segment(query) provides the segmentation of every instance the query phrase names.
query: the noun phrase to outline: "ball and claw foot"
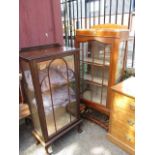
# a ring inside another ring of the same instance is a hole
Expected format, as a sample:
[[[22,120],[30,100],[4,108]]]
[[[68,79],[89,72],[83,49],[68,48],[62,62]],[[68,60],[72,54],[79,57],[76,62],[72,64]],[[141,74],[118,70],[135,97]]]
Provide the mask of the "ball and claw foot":
[[[52,155],[52,153],[53,151],[51,146],[47,146],[46,148],[45,146],[45,150],[47,154],[48,155]]]

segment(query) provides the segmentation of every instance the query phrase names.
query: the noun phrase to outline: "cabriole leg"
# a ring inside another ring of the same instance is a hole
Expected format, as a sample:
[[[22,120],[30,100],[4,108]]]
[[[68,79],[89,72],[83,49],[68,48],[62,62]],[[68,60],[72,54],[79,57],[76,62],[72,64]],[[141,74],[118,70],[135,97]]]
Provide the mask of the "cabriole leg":
[[[52,146],[46,146],[45,148],[47,155],[51,155],[53,151],[52,148]]]

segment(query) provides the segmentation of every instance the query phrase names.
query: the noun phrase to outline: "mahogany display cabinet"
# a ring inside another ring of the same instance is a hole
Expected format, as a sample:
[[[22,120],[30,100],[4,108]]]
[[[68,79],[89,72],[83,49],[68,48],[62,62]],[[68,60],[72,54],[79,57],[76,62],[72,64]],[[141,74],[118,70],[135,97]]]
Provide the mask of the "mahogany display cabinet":
[[[107,130],[109,125],[110,103],[110,92],[109,90],[111,86],[119,82],[122,78],[126,63],[127,43],[129,32],[126,26],[124,26],[113,24],[105,24],[103,25],[96,25],[89,29],[80,29],[76,30],[76,47],[80,49],[80,99],[82,103],[86,106],[86,110],[83,116],[96,123]]]
[[[51,144],[58,138],[73,128],[77,126],[78,131],[81,132],[80,126],[82,121],[80,117],[79,92],[79,49],[63,47],[57,44],[51,44],[53,45],[42,46],[29,48],[25,48],[20,51],[20,65],[22,72],[24,80],[24,87],[26,94],[27,99],[29,103],[34,127],[33,134],[36,139],[38,143],[40,143],[44,146],[47,153],[51,153]]]

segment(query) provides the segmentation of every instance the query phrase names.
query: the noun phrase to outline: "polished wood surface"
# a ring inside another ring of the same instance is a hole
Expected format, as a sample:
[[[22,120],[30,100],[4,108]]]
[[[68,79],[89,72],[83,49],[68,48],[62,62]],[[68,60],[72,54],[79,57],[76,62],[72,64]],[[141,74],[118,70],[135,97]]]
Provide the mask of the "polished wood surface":
[[[45,58],[48,60],[53,57],[56,56],[56,57],[64,55],[73,54],[74,52],[78,52],[79,50],[75,48],[61,46],[58,44],[49,44],[51,45],[35,46],[37,47],[33,46],[35,47],[24,48],[20,50],[20,58],[30,61],[31,60],[36,60],[38,59],[43,60]]]
[[[81,95],[80,100],[85,104],[87,108],[91,108],[109,116],[111,108],[111,93],[110,88],[119,81],[117,78],[118,65],[120,57],[120,47],[121,43],[125,43],[128,39],[129,35],[129,31],[126,26],[119,25],[115,24],[103,24],[99,25],[95,25],[93,26],[89,29],[80,29],[76,30],[76,40],[75,44],[77,48],[81,48],[80,44],[87,42],[89,43],[90,42],[94,41],[99,43],[103,45],[109,45],[111,46],[109,63],[102,64],[95,61],[96,64],[93,63],[89,61],[87,64],[92,65],[97,65],[104,68],[108,66],[109,72],[109,76],[107,80],[106,84],[104,84],[107,89],[107,95],[105,103],[101,104],[98,103],[94,101],[87,100],[84,96],[85,95]],[[125,57],[126,52],[125,51],[127,49],[124,49],[124,54],[122,69],[121,74],[122,75],[119,75],[120,80],[123,75],[125,67]],[[95,84],[99,84],[94,81],[89,80],[89,83]],[[80,63],[87,63],[82,60]],[[98,52],[94,50],[94,54]],[[105,47],[102,49],[101,50],[105,50]],[[94,117],[93,119],[89,118],[94,121]],[[91,72],[94,73],[94,71]],[[94,62],[94,57],[93,60]],[[103,124],[102,127],[104,126]]]
[[[30,116],[30,112],[28,104],[22,103],[20,104],[19,105],[19,120],[22,119],[26,118],[26,117]]]
[[[135,79],[134,77],[130,77],[129,79],[123,81],[118,84],[117,84],[111,88],[112,94],[111,106],[110,119],[109,130],[108,134],[108,138],[113,142],[118,145],[123,149],[127,151],[128,153],[133,154],[134,154],[135,142],[135,98],[134,94],[135,84]]]
[[[93,26],[89,29],[80,29],[76,30],[76,36],[82,36],[97,37],[102,37],[113,38],[117,38],[122,40],[124,39],[128,39],[128,33],[126,32],[130,32],[129,31],[126,26],[119,25],[115,24],[103,24],[99,25],[95,25]]]
[[[41,143],[45,148],[46,152],[49,153],[48,149],[55,140],[70,130],[74,127],[77,127],[79,132],[81,131],[80,128],[82,121],[80,115],[79,90],[79,49],[66,47],[61,46],[57,44],[53,44],[51,45],[46,45],[37,47],[33,47],[22,49],[20,53],[20,61],[23,78],[25,86],[26,94],[29,100],[30,107],[34,129],[33,134],[37,140],[37,143]],[[61,85],[57,86],[57,82]],[[51,94],[48,97],[47,94]],[[74,102],[71,100],[74,99]],[[75,105],[71,104],[75,103]]]
[[[135,85],[136,87],[135,78],[133,77],[129,77],[131,78],[127,79],[124,81],[112,87],[112,91],[113,90],[126,96],[128,96],[132,98],[134,98],[135,94]]]

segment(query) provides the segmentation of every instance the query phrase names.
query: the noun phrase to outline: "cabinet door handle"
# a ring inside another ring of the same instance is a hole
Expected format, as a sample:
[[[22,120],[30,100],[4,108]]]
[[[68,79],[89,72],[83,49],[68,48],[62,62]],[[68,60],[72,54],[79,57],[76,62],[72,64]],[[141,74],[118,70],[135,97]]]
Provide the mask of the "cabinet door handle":
[[[127,121],[130,126],[134,126],[135,124],[136,123],[132,120],[127,120]]]

